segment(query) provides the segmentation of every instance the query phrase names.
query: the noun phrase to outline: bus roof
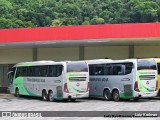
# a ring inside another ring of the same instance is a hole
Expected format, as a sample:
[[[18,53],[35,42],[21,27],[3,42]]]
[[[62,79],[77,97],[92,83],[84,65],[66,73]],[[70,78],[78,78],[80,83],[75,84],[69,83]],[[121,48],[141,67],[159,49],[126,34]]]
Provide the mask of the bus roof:
[[[144,59],[154,60],[158,63],[160,63],[160,58],[141,58]]]
[[[89,64],[96,63],[100,63],[105,62],[112,61],[112,59],[95,59],[91,60],[85,60],[85,62],[87,62]]]
[[[127,62],[131,61],[130,62],[134,60],[132,59],[130,59],[126,60],[128,59],[122,60],[116,60],[106,59],[103,59],[99,60],[87,60],[86,62],[89,64],[97,64],[110,63],[114,63],[125,62],[129,61]]]
[[[86,62],[84,61],[63,61],[57,62],[48,60],[45,60],[41,61],[37,61],[25,62],[21,62],[14,65],[13,67],[15,67],[20,66],[18,67],[23,66],[32,66],[45,65],[50,65],[61,64],[73,62]]]
[[[158,63],[160,63],[160,58],[154,58],[154,60]]]
[[[14,64],[14,68],[16,66],[30,66],[34,65],[47,64],[51,64],[56,63],[54,61],[44,60],[42,61],[35,61],[27,62],[23,62],[17,63],[15,66]]]
[[[94,60],[87,60],[85,61],[89,64],[97,64],[110,63],[117,63],[130,62],[136,62],[138,60],[155,60],[152,58],[148,59],[131,59],[117,60],[106,59]]]

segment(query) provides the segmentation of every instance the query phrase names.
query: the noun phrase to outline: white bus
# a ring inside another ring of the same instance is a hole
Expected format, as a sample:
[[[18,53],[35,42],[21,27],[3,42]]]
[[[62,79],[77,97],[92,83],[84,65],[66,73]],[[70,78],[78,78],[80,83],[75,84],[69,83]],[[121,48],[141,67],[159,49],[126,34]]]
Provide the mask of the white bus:
[[[109,60],[111,59],[105,60],[90,60],[86,61],[89,65],[90,81],[90,85],[89,96],[98,97],[103,97],[107,100],[111,100],[118,101],[122,98],[123,99],[131,99],[138,100],[139,98],[152,97],[156,96],[157,94],[157,70],[156,62],[152,59],[136,59],[116,60]]]
[[[11,93],[15,94],[15,96],[25,95],[32,96],[39,96],[43,98],[43,100],[47,100],[51,101],[58,100],[66,99],[68,100],[75,101],[76,98],[81,98],[88,97],[89,93],[89,76],[88,65],[86,62],[82,61],[64,61],[60,62],[48,61],[36,61],[34,62],[25,62],[16,64],[9,73],[9,77],[11,81],[11,85],[10,87]]]

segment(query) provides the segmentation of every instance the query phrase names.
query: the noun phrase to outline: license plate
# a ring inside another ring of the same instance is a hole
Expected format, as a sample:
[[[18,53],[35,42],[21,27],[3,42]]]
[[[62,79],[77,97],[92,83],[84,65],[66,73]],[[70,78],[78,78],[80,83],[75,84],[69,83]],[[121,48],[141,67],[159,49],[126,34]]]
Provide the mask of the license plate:
[[[76,97],[80,96],[80,94],[76,94]]]

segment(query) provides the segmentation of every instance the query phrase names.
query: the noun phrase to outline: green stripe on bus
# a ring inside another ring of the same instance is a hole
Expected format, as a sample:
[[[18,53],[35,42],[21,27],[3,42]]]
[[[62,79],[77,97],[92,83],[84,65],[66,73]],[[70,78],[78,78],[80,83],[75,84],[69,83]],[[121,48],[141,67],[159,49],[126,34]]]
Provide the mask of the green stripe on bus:
[[[139,70],[137,71],[138,77],[137,78],[138,84],[138,88],[140,91],[141,92],[153,92],[155,90],[150,90],[150,89],[145,87],[142,82],[142,79],[141,81],[139,76],[141,75],[140,72],[149,72],[149,70]]]
[[[77,94],[75,93],[79,93],[79,91],[71,85],[71,83],[69,79],[70,76],[77,76],[81,74],[81,72],[71,72],[67,73],[67,78],[68,90],[72,93]],[[81,92],[82,92],[82,91],[81,90]]]
[[[32,66],[32,64],[17,64],[16,66],[18,67],[27,66]]]

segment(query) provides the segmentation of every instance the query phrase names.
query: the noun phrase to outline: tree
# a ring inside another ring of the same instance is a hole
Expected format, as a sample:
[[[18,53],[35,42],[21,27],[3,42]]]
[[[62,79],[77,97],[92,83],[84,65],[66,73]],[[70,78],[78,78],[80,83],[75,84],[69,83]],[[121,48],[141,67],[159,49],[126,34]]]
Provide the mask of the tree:
[[[61,26],[63,23],[63,21],[59,19],[54,19],[53,21],[52,19],[52,24],[50,25],[55,26]]]
[[[13,24],[11,20],[4,18],[1,17],[0,20],[0,27],[1,29],[6,28],[12,28],[13,26]]]
[[[92,20],[91,18],[91,23],[94,24],[104,24],[104,19],[102,18],[97,17],[99,16],[94,16]]]
[[[72,25],[80,25],[99,24],[103,24],[126,23],[130,23],[153,22],[159,22],[160,20],[160,0],[0,0],[0,28],[4,28],[37,27],[51,26]]]
[[[5,0],[0,0],[0,16],[3,17],[7,16],[7,14],[9,14],[11,12],[12,8],[13,8],[11,3],[9,1]]]

